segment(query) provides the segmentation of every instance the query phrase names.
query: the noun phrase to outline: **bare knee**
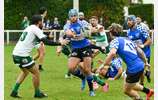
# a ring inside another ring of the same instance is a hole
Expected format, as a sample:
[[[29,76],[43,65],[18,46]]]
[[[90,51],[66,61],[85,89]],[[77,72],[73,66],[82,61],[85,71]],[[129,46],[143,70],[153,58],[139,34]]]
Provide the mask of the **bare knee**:
[[[124,88],[124,92],[123,90],[124,94],[128,95],[129,94],[129,90],[125,89]]]

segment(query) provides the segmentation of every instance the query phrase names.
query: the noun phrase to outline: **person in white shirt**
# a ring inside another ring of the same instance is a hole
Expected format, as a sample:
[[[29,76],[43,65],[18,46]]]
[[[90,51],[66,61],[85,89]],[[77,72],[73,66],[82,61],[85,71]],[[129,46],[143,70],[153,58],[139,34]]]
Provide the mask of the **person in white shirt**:
[[[21,70],[21,71],[16,81],[16,83],[10,95],[11,96],[17,98],[21,97],[19,96],[18,95],[18,90],[20,86],[26,77],[28,76],[29,72],[32,74],[33,84],[35,90],[35,94],[34,97],[36,98],[40,98],[47,97],[47,95],[41,92],[40,88],[39,90],[40,81],[40,77],[38,67],[35,63],[35,62],[30,55],[31,55],[32,50],[35,46],[37,41],[41,41],[46,44],[54,46],[55,45],[60,45],[59,43],[55,43],[47,39],[46,35],[44,35],[42,30],[41,30],[43,26],[42,20],[42,16],[40,15],[34,15],[32,18],[32,24],[25,29],[24,30],[21,36],[14,49],[12,54],[13,56],[13,60],[16,65],[18,65]]]

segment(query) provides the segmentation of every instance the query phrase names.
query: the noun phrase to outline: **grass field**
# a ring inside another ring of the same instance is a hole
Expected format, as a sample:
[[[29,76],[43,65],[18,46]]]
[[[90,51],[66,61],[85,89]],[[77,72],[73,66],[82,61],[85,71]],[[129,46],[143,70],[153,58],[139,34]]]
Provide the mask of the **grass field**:
[[[48,98],[42,99],[45,100],[131,100],[130,98],[126,96],[123,92],[123,79],[118,80],[114,81],[109,81],[110,88],[108,92],[106,93],[102,92],[101,88],[99,88],[96,92],[96,96],[94,97],[89,97],[88,94],[88,90],[87,85],[85,91],[81,92],[80,89],[80,80],[76,78],[69,79],[65,79],[64,76],[67,70],[67,59],[66,57],[62,55],[58,57],[55,52],[55,47],[48,47],[50,46],[46,47],[46,52],[45,61],[43,66],[44,66],[45,71],[41,72],[41,88],[44,92],[48,94]],[[16,79],[17,76],[20,71],[20,69],[13,63],[12,58],[12,51],[14,47],[13,45],[12,45],[5,46],[5,50],[4,48],[5,54],[4,62],[5,64],[4,68],[5,70],[5,85],[4,83],[5,89],[5,100],[17,100],[9,96],[12,88],[15,83]],[[22,98],[21,100],[37,100],[33,98],[34,92],[32,84],[32,82],[31,73],[26,79],[19,89],[19,93]],[[152,81],[150,84],[148,83],[145,84],[145,86],[154,88],[153,75],[153,67],[152,69]],[[100,54],[100,55],[96,57],[95,61],[99,58],[105,58],[104,56]],[[152,51],[151,62],[152,67],[154,63],[153,60],[153,53]],[[142,92],[141,95],[141,96],[145,98],[145,96]],[[35,49],[34,52],[32,53],[35,53]]]

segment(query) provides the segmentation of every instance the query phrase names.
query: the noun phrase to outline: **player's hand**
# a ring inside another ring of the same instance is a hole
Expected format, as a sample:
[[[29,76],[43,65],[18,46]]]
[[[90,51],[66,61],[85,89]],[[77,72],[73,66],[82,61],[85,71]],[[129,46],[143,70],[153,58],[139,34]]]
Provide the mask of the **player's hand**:
[[[150,67],[151,65],[147,63],[145,63],[145,67]]]
[[[143,49],[144,47],[144,45],[142,44],[138,46]]]
[[[61,41],[60,40],[61,45],[67,45],[70,41],[65,39]]]

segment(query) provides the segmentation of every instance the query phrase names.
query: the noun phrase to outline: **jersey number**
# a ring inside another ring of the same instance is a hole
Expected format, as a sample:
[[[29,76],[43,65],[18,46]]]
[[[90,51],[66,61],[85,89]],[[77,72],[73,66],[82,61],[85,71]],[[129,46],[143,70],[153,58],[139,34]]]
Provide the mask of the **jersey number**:
[[[137,52],[136,52],[134,44],[132,42],[125,40],[124,51],[130,52],[137,55]]]
[[[28,32],[23,32],[20,38],[20,41],[24,41],[26,37],[27,33]]]

